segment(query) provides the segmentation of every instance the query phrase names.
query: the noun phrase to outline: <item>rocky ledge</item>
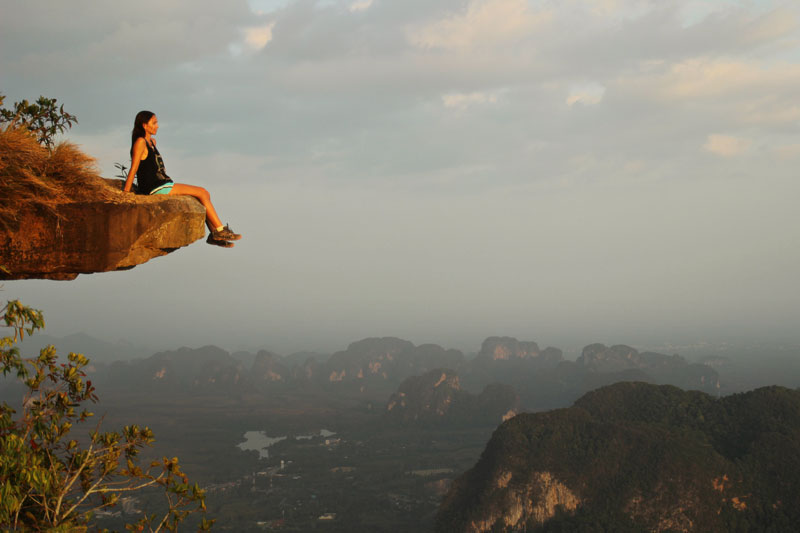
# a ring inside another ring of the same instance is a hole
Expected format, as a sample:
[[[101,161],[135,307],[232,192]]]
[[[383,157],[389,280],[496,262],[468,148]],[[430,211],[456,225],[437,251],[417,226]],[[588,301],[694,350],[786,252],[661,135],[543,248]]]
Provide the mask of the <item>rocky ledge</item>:
[[[21,133],[4,131],[0,133],[0,279],[74,279],[79,274],[128,269],[192,243],[205,235],[205,208],[191,197],[145,196],[122,192],[122,180],[103,179],[96,173],[93,159],[80,152],[74,145],[62,144],[52,151],[40,147]]]

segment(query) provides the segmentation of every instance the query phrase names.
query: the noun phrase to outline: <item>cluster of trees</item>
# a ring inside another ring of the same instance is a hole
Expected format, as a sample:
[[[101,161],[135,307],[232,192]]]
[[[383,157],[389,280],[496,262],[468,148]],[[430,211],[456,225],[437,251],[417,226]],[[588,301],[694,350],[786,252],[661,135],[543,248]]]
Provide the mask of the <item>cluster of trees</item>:
[[[774,386],[717,399],[704,393],[683,391],[675,387],[627,382],[605,387],[587,394],[568,409],[516,416],[496,430],[477,465],[460,478],[440,508],[436,526],[438,531],[459,531],[472,521],[492,520],[498,531],[513,530],[502,522],[519,493],[540,494],[536,473],[547,472],[573,492],[580,503],[572,512],[560,511],[543,523],[533,516],[524,518],[527,531],[646,531],[669,519],[678,530],[690,523],[696,531],[794,531],[800,518],[800,391]],[[510,475],[511,481],[505,485],[496,481]]]
[[[66,362],[60,362],[53,346],[42,349],[37,357],[22,357],[16,344],[25,337],[44,327],[43,313],[12,300],[2,308],[0,317],[11,334],[0,338],[0,368],[4,377],[11,376],[24,384],[25,393],[18,411],[4,401],[0,407],[0,527],[23,531],[86,531],[93,523],[94,512],[115,506],[122,496],[151,487],[160,487],[164,491],[166,511],[160,514],[146,514],[127,528],[136,531],[173,530],[192,513],[205,512],[205,493],[195,484],[190,484],[177,458],[164,458],[144,466],[139,463],[139,451],[154,442],[153,432],[146,427],[127,426],[121,431],[100,431],[99,423],[81,443],[72,430],[93,417],[86,404],[98,401],[94,386],[83,371],[89,360],[81,354],[70,353]],[[202,518],[199,530],[209,530],[214,521]]]

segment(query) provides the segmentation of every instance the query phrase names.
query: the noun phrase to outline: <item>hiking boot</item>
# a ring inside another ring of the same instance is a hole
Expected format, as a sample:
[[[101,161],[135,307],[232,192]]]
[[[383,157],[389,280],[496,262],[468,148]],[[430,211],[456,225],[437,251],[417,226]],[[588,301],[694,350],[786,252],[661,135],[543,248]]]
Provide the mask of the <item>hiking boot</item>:
[[[241,239],[241,235],[235,233],[230,229],[228,225],[225,225],[220,231],[212,230],[211,234],[215,240],[233,241]]]
[[[206,242],[211,245],[219,246],[225,248],[233,248],[234,244],[225,240],[215,238],[213,233],[209,234]]]

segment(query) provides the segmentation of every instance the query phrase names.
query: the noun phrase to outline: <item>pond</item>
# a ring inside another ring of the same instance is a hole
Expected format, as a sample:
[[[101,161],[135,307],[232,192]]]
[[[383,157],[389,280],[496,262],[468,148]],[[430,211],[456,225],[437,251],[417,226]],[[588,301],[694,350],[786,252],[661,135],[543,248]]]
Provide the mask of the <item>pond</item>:
[[[259,458],[263,459],[269,457],[268,448],[273,445],[287,438],[287,436],[280,436],[274,437],[268,436],[265,431],[247,431],[244,435],[245,441],[236,446],[245,451],[249,451],[253,450],[259,452]],[[317,434],[297,435],[293,438],[300,439],[311,439],[317,437],[321,437],[325,438],[335,435],[335,433],[325,429],[321,429]]]

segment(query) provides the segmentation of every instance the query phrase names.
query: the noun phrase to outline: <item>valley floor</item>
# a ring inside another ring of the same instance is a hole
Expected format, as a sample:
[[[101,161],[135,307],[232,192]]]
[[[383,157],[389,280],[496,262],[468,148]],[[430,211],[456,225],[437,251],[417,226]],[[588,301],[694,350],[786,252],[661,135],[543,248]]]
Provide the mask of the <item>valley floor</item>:
[[[110,429],[133,423],[150,426],[155,432],[157,445],[145,454],[143,462],[153,457],[178,456],[187,475],[206,489],[209,516],[217,519],[215,531],[253,531],[432,531],[435,512],[452,479],[474,465],[495,427],[458,428],[448,427],[402,427],[383,420],[383,402],[318,393],[272,395],[181,397],[130,394],[105,394],[95,411],[106,415],[102,426]],[[268,448],[269,458],[259,458],[256,451],[242,451],[238,446],[247,431],[263,431],[272,436],[288,437]],[[126,503],[128,511],[156,508],[163,497],[154,493]],[[119,507],[113,516],[103,516],[101,525],[118,529],[134,518]],[[336,435],[319,435],[323,428]]]

